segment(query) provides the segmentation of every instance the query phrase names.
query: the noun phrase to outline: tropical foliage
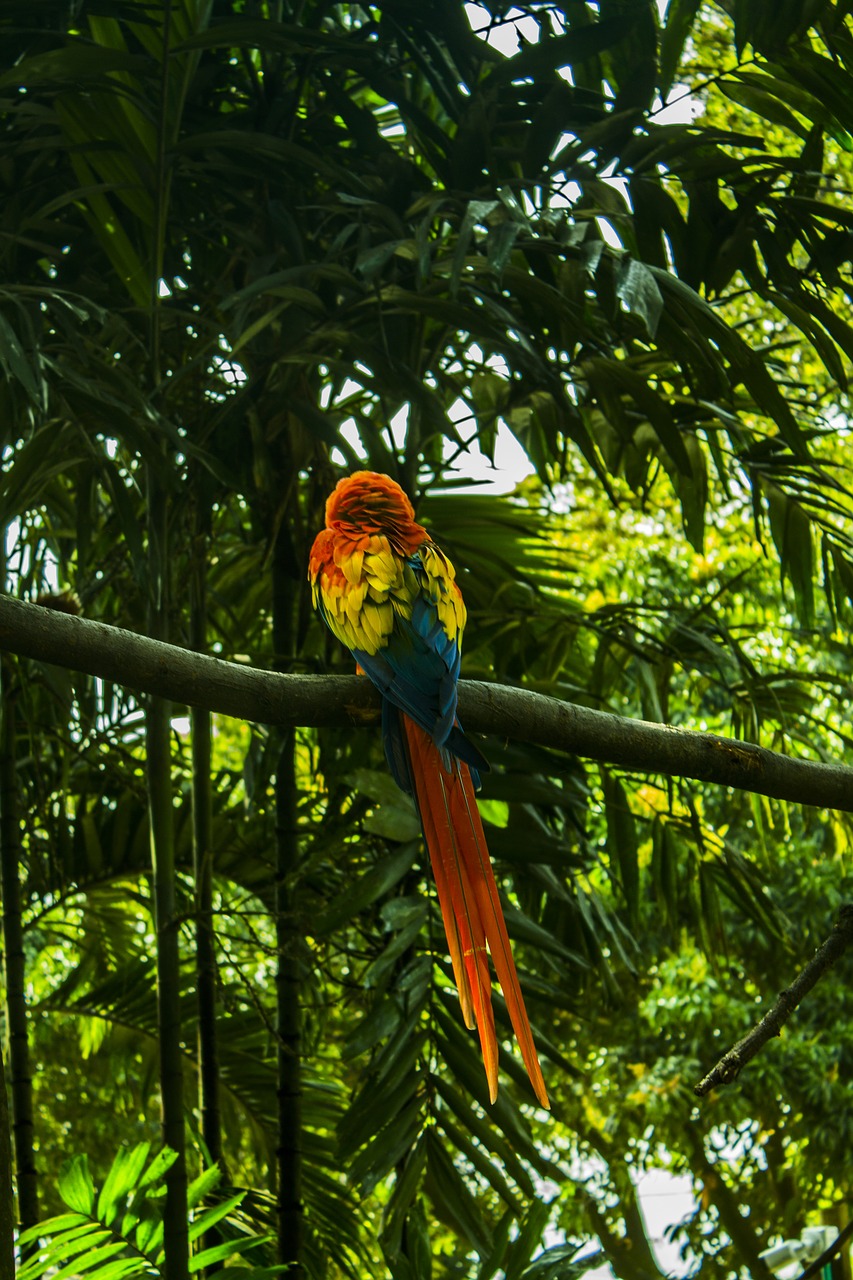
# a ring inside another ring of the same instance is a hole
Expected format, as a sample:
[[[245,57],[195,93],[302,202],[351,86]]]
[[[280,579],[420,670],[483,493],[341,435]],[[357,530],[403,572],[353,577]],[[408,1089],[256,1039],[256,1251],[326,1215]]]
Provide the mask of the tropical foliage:
[[[343,469],[365,465],[400,479],[458,567],[469,611],[465,672],[630,716],[744,737],[796,756],[841,761],[848,746],[853,551],[845,395],[853,349],[850,267],[853,46],[842,0],[791,3],[616,0],[565,4],[180,0],[9,1],[0,6],[0,415],[7,592],[252,665],[309,673],[347,668],[311,613],[304,568],[326,495]],[[287,733],[140,698],[126,687],[4,654],[0,787],[6,1066],[12,1104],[22,1274],[189,1274],[254,1247],[247,1260],[297,1277],[578,1276],[604,1260],[625,1280],[665,1271],[644,1223],[638,1175],[660,1167],[691,1176],[696,1210],[671,1233],[689,1265],[710,1275],[767,1275],[761,1248],[850,1203],[852,1029],[842,1015],[850,961],[821,986],[786,1035],[730,1089],[697,1106],[690,1087],[810,955],[849,892],[850,817],[623,770],[500,738],[483,745],[493,764],[481,801],[554,1110],[539,1111],[506,1039],[499,1102],[489,1107],[475,1043],[463,1029],[412,810],[387,777],[378,744],[360,727]],[[524,450],[527,475],[509,496],[463,484],[478,459],[499,457],[508,439]]]
[[[21,1235],[18,1242],[23,1251],[30,1245],[36,1250],[18,1271],[20,1280],[34,1280],[63,1266],[84,1275],[97,1273],[100,1279],[155,1275],[164,1264],[163,1177],[176,1158],[176,1153],[165,1147],[150,1160],[150,1144],[142,1143],[121,1152],[113,1162],[98,1196],[85,1155],[68,1161],[57,1181],[58,1191],[70,1211],[43,1222]],[[216,1274],[213,1264],[255,1250],[266,1242],[263,1236],[245,1234],[198,1250],[191,1259],[190,1271],[208,1268],[208,1274]],[[246,1194],[241,1192],[193,1215],[188,1234],[191,1241],[203,1242],[205,1235],[239,1207]],[[222,1173],[215,1163],[187,1187],[187,1199],[191,1211],[216,1188]],[[264,1276],[276,1273],[276,1268],[240,1268],[243,1275]]]

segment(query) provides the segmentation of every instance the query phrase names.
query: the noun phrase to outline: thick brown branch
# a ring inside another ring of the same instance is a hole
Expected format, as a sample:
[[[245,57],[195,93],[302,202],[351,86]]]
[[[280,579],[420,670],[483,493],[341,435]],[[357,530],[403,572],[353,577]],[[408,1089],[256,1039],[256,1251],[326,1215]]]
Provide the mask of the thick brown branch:
[[[721,1058],[714,1068],[693,1089],[697,1096],[705,1096],[717,1085],[730,1083],[736,1078],[743,1067],[758,1053],[768,1040],[780,1034],[782,1027],[790,1015],[823,974],[831,967],[853,939],[853,905],[846,905],[841,910],[830,935],[790,986],[781,992],[775,1004],[752,1030]]]
[[[246,720],[293,726],[322,726],[372,722],[378,717],[379,697],[367,680],[354,677],[282,675],[208,657],[129,632],[0,596],[0,649],[108,679],[133,689]],[[739,740],[625,718],[562,702],[530,691],[464,680],[460,686],[460,714],[467,729],[540,744],[641,772],[698,779],[803,804],[853,812],[853,768],[791,758]]]

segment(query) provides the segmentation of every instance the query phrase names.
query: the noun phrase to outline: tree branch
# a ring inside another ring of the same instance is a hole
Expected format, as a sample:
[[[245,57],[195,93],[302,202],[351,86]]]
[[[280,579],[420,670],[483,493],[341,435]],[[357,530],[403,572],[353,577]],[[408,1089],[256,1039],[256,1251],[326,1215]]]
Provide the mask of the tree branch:
[[[791,985],[782,992],[773,1006],[753,1029],[718,1061],[716,1065],[694,1088],[694,1093],[701,1097],[707,1095],[715,1086],[732,1082],[738,1075],[743,1066],[751,1060],[771,1038],[780,1034],[782,1026],[807,993],[834,963],[853,939],[853,905],[845,905],[840,911],[832,932]]]
[[[202,655],[114,627],[0,596],[0,649],[114,681],[129,688],[245,720],[293,726],[326,726],[375,722],[379,715],[380,698],[367,679],[344,676],[309,676],[272,673]],[[463,680],[459,690],[460,715],[467,729],[532,742],[644,773],[693,778],[798,803],[853,812],[853,768],[791,758],[739,740],[625,718],[564,702],[526,690]]]
[[[798,1280],[810,1280],[814,1277],[821,1274],[824,1268],[829,1265],[836,1256],[840,1254],[843,1247],[853,1235],[853,1221],[850,1221],[828,1248],[804,1269]]]

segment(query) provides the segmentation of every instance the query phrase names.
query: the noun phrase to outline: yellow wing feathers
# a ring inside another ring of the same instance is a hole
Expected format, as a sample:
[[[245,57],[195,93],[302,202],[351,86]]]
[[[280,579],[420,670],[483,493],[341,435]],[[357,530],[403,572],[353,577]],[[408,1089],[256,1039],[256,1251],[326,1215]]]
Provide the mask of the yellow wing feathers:
[[[436,609],[438,617],[447,636],[461,647],[462,634],[467,620],[467,613],[461,593],[455,581],[456,574],[452,562],[432,543],[420,547],[420,556],[424,572],[423,591]]]
[[[315,548],[310,574],[314,606],[321,609],[333,634],[349,648],[373,654],[388,644],[399,620],[411,621],[416,601],[426,599],[433,607],[447,637],[460,643],[466,619],[465,607],[456,583],[453,565],[433,543],[425,542],[408,558],[395,552],[386,536],[377,534],[356,541],[331,535]]]

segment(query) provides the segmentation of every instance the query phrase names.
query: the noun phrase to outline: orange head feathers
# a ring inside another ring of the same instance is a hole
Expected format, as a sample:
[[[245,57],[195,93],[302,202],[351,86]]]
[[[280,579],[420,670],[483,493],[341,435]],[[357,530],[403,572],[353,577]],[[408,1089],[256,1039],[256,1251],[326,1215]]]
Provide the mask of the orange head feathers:
[[[398,483],[386,475],[368,471],[360,471],[340,480],[328,499],[325,508],[326,528],[355,541],[367,536],[384,535],[400,554],[409,554],[419,545],[428,539],[427,531],[414,521],[414,509],[408,497]]]

